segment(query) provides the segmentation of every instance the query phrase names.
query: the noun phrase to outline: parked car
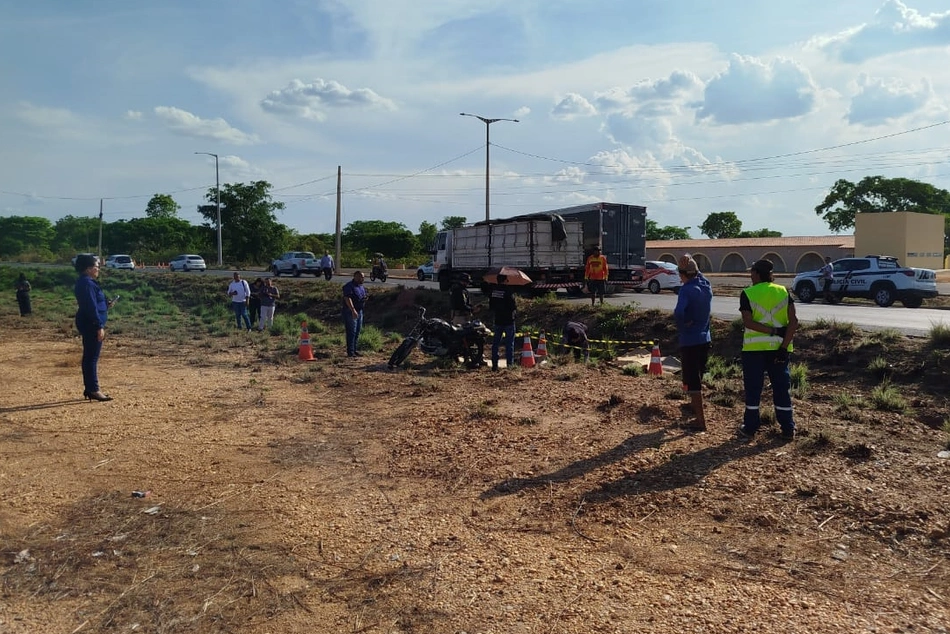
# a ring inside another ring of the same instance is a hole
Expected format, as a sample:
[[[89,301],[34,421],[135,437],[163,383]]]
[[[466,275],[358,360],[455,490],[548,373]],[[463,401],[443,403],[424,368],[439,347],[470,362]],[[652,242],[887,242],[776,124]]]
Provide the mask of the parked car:
[[[128,255],[120,254],[115,255],[110,255],[107,259],[105,263],[106,268],[131,270],[135,270],[136,266],[134,260]]]
[[[169,263],[169,270],[173,272],[176,271],[199,271],[204,272],[207,268],[205,261],[200,255],[188,254],[181,254],[172,259]]]
[[[427,279],[434,279],[435,277],[434,260],[429,260],[428,262],[418,267],[416,275],[419,281],[423,281]]]
[[[635,271],[633,280],[639,283],[632,288],[636,292],[642,292],[646,287],[651,293],[656,294],[665,289],[671,290],[677,294],[682,285],[676,264],[662,261],[645,261],[643,269]]]
[[[92,253],[79,253],[72,257],[71,262],[71,263],[74,267],[79,256],[88,256],[97,257],[96,254]]]
[[[937,297],[936,278],[934,270],[903,267],[895,257],[870,255],[871,256],[843,258],[832,262],[834,279],[830,288],[834,298],[869,298],[882,307],[891,306],[897,299],[907,308],[919,308],[924,299]],[[820,270],[799,273],[792,282],[792,291],[801,302],[810,303],[820,296],[823,286]]]
[[[316,276],[322,273],[318,260],[312,252],[292,251],[283,254],[272,262],[271,266],[271,270],[274,276],[279,276],[283,273],[287,274],[291,274],[298,278],[302,273],[311,273]]]

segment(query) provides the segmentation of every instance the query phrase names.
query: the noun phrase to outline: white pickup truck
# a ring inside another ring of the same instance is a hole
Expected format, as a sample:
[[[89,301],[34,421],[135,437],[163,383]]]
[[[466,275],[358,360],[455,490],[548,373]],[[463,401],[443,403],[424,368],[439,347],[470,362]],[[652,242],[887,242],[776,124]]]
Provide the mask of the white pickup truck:
[[[888,307],[898,300],[907,308],[919,308],[923,301],[937,296],[936,280],[934,270],[902,267],[896,258],[888,256],[845,257],[833,262],[833,281],[830,291],[835,299],[850,297],[871,299],[880,306]],[[811,271],[798,274],[792,282],[792,291],[801,302],[810,303],[821,296],[824,284],[820,271]]]
[[[273,275],[278,277],[282,274],[291,274],[297,278],[303,273],[311,273],[316,276],[321,273],[319,261],[312,252],[292,251],[283,254],[272,262],[271,269]]]

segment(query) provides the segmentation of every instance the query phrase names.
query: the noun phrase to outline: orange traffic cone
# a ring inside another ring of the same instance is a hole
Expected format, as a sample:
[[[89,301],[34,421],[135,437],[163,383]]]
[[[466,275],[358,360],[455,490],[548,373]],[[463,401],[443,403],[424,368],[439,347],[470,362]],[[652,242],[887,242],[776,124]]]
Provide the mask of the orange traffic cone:
[[[658,344],[654,344],[652,349],[650,362],[648,372],[651,375],[662,376],[662,363]]]
[[[300,341],[298,353],[298,359],[302,361],[315,361],[312,351],[309,334],[306,322],[302,322]]]
[[[521,355],[521,366],[527,368],[534,367],[536,363],[529,334],[524,336],[523,347]]]
[[[541,331],[539,337],[539,342],[537,350],[535,356],[537,359],[538,363],[545,361],[547,356],[546,339],[545,331]]]

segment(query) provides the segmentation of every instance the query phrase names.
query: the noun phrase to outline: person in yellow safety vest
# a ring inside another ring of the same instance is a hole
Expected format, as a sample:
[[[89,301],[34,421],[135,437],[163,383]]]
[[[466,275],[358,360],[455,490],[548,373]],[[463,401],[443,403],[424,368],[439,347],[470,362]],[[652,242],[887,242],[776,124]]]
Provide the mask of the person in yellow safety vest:
[[[780,424],[782,438],[788,440],[795,439],[795,428],[790,391],[789,353],[793,350],[792,341],[798,325],[793,301],[786,287],[773,283],[773,263],[763,259],[755,262],[750,269],[751,285],[740,294],[740,310],[745,328],[742,351],[743,378],[745,393],[745,407],[743,423],[738,430],[740,438],[751,439],[761,427],[760,402],[764,381],[764,375],[768,374],[772,389],[776,420]]]
[[[599,294],[601,306],[604,302],[604,297],[606,293],[606,282],[608,278],[608,265],[606,257],[601,254],[600,246],[596,246],[593,250],[592,254],[587,258],[585,268],[585,278],[591,297],[592,306],[594,306],[596,298]]]

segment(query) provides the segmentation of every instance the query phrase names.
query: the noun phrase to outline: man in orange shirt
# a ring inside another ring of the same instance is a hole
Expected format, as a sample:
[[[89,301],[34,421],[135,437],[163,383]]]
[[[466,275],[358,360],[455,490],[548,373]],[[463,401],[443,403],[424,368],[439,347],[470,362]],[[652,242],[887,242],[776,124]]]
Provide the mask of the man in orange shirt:
[[[608,265],[606,257],[601,254],[600,247],[595,247],[592,254],[587,258],[585,269],[585,278],[591,296],[592,306],[594,306],[596,298],[599,294],[601,306],[604,302],[604,298],[606,291],[606,282],[608,278]]]

